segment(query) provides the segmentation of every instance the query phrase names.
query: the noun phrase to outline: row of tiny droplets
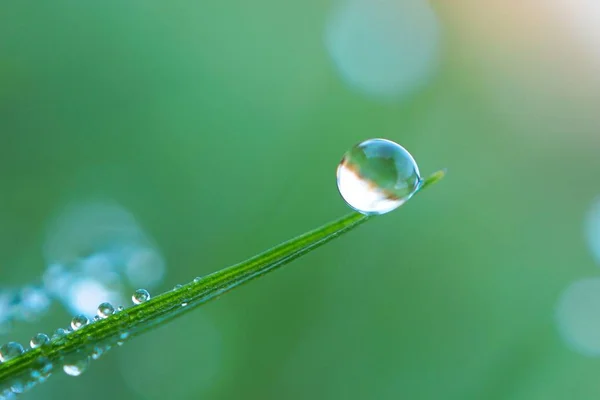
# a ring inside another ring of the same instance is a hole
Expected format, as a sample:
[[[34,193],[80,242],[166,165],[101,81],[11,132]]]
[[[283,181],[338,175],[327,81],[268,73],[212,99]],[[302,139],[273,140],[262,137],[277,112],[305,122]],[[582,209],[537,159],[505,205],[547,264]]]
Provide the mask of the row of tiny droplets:
[[[0,384],[0,400],[9,400],[39,384],[46,381],[54,371],[57,366],[53,365],[46,357],[41,356],[36,361],[36,366],[24,377],[17,378],[12,381]],[[32,337],[29,343],[31,350],[50,345],[52,340],[58,340],[63,338],[71,332],[78,330],[91,323],[107,318],[112,315],[123,311],[124,307],[120,306],[116,308],[110,303],[105,302],[98,305],[97,314],[91,322],[85,315],[75,316],[70,323],[70,327],[66,329],[60,328],[55,331],[51,338],[43,333],[39,333]],[[80,376],[87,368],[91,359],[96,360],[112,348],[111,344],[97,345],[87,351],[75,353],[62,358],[58,365],[68,376]],[[0,364],[8,361],[19,356],[27,351],[19,342],[8,342],[0,347]],[[132,302],[136,305],[146,302],[151,298],[148,291],[144,289],[137,289],[132,296]],[[121,346],[130,335],[126,331],[121,333],[115,344]]]

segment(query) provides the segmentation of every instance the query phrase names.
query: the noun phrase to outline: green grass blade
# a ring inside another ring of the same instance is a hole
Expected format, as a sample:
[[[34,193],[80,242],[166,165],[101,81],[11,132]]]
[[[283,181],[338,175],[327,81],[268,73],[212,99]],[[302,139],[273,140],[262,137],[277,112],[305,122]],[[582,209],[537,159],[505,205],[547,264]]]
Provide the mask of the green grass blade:
[[[343,217],[274,247],[241,263],[220,270],[214,273],[115,314],[105,319],[94,322],[64,336],[52,339],[51,343],[36,349],[30,350],[17,357],[0,364],[0,399],[3,390],[15,384],[32,385],[41,382],[38,375],[43,366],[53,365],[53,374],[64,365],[65,359],[74,358],[85,359],[96,350],[105,351],[119,342],[147,331],[189,311],[194,308],[251,280],[271,272],[343,234],[355,228],[373,217],[354,212]],[[440,171],[425,179],[419,191],[441,179],[444,174]]]

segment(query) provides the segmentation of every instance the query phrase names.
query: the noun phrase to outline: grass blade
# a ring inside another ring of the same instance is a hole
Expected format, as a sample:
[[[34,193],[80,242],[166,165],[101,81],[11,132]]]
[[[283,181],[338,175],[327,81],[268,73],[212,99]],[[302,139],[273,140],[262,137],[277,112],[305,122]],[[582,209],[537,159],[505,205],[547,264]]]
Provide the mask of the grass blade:
[[[253,279],[271,272],[355,228],[373,217],[354,212],[343,217],[274,247],[241,263],[220,270],[201,279],[197,279],[181,287],[162,294],[145,302],[112,315],[105,319],[94,322],[68,334],[53,338],[49,344],[30,350],[12,359],[0,364],[0,400],[4,391],[21,384],[26,389],[45,380],[47,376],[59,369],[70,359],[87,360],[90,356],[104,352],[124,340],[142,333],[185,313],[198,306]],[[420,190],[440,180],[444,174],[442,170],[424,180]]]

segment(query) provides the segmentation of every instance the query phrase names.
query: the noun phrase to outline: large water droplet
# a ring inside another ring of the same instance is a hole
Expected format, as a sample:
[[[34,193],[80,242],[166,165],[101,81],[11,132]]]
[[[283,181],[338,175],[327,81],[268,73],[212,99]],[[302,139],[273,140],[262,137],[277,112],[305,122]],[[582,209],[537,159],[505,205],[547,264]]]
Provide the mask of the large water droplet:
[[[41,333],[37,333],[30,341],[30,347],[33,349],[37,348],[46,344],[50,341],[50,339],[47,334]]]
[[[109,303],[105,302],[101,303],[98,307],[98,316],[103,319],[108,317],[114,313],[115,311],[114,307]]]
[[[22,345],[16,342],[8,342],[0,347],[0,361],[5,362],[9,360],[18,356],[24,352],[24,349]]]
[[[418,166],[409,152],[397,143],[384,139],[370,139],[358,144],[345,154],[337,170],[337,182],[340,193],[346,202],[354,209],[364,214],[384,214],[393,210],[405,203],[419,189],[421,182]]]
[[[79,329],[83,327],[89,323],[89,321],[87,317],[83,315],[79,315],[75,317],[74,317],[71,322],[71,327],[74,331]]]
[[[132,297],[132,301],[136,304],[140,304],[149,300],[150,299],[150,295],[148,291],[144,289],[138,289],[133,293]]]
[[[82,374],[87,368],[89,364],[89,357],[86,355],[83,356],[79,354],[75,354],[70,356],[63,362],[63,370],[67,375],[74,376],[78,376]]]

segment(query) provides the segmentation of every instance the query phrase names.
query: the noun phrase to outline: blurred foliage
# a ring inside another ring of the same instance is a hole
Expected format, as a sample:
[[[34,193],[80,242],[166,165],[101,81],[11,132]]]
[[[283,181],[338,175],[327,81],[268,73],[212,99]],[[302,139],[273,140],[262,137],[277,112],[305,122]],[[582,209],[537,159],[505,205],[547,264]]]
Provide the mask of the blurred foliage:
[[[347,87],[335,72],[323,45],[323,29],[331,4],[321,2],[233,1],[108,1],[93,3],[59,0],[51,2],[4,2],[0,7],[0,120],[2,124],[0,155],[0,282],[4,288],[38,280],[46,267],[42,251],[50,222],[70,202],[112,199],[130,210],[158,244],[169,269],[160,291],[238,261],[348,211],[335,188],[335,166],[347,148],[369,137],[385,137],[400,143],[414,155],[423,173],[447,166],[450,175],[435,191],[296,262],[302,264],[250,285],[107,355],[79,378],[58,376],[25,396],[30,399],[86,398],[91,399],[246,399],[588,399],[600,396],[597,376],[599,361],[574,354],[558,336],[553,317],[557,298],[569,281],[598,273],[583,239],[584,215],[599,190],[597,115],[591,90],[578,95],[580,87],[599,85],[576,72],[583,59],[571,58],[573,69],[551,67],[564,58],[560,50],[537,57],[525,34],[517,39],[502,32],[521,32],[500,12],[476,22],[478,7],[465,0],[451,6],[434,4],[444,32],[441,66],[426,88],[401,102],[367,98]],[[0,341],[28,341],[33,334],[67,325],[70,316],[56,304],[41,322],[16,324]],[[491,26],[500,26],[499,31],[479,33]],[[508,43],[520,42],[514,55]],[[175,361],[188,369],[170,368]]]

